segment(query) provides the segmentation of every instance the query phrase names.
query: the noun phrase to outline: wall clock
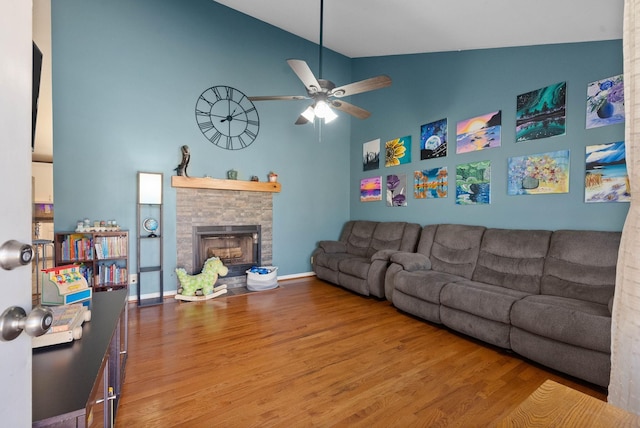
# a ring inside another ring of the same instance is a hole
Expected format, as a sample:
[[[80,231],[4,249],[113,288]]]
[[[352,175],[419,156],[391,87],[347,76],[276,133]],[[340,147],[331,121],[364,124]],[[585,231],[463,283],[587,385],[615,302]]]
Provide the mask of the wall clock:
[[[214,86],[205,90],[198,98],[195,109],[196,120],[202,134],[213,144],[224,149],[235,150],[246,148],[255,141],[259,130],[259,118],[256,108],[246,95],[237,89],[227,86]]]

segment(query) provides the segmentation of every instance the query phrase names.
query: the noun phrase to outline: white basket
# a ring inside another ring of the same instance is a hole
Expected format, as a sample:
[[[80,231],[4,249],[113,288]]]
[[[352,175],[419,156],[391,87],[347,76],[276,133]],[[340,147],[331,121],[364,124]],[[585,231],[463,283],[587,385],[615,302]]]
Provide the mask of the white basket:
[[[246,271],[247,275],[247,289],[251,291],[259,291],[266,290],[277,287],[277,267],[271,266],[262,266],[259,268],[268,269],[270,272],[266,274],[260,274],[252,272],[249,270]]]

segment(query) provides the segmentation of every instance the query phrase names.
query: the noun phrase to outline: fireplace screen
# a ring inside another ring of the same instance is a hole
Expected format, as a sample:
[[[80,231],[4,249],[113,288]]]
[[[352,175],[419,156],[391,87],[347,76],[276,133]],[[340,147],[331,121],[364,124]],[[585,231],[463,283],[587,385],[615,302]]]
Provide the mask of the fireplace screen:
[[[255,265],[260,265],[260,225],[250,226],[194,226],[194,270],[200,271],[206,260],[211,257],[218,257],[229,270],[228,276],[235,276],[244,275],[246,270]]]

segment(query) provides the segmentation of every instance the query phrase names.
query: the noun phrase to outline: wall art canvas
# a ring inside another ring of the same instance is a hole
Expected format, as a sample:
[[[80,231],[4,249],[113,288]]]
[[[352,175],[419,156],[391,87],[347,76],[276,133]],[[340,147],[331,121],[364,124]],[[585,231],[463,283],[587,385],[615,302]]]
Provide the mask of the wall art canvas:
[[[387,176],[386,180],[387,188],[387,206],[394,207],[407,206],[407,199],[406,195],[407,189],[407,183],[406,174],[391,174]]]
[[[566,82],[562,82],[519,95],[517,96],[516,127],[516,141],[520,142],[551,137],[559,135],[564,135],[566,132]]]
[[[447,118],[422,125],[420,133],[420,154],[421,160],[447,156]]]
[[[612,143],[588,146],[586,148],[585,200],[586,203],[607,202],[630,202],[631,197],[630,192],[629,181],[626,164],[626,154],[624,141]]]
[[[558,151],[514,157],[508,159],[508,195],[524,195],[558,193],[569,193],[569,168],[570,150],[562,150]]]
[[[587,88],[587,100],[586,129],[621,123],[625,122],[624,99],[624,93],[623,74],[590,83]]]
[[[457,123],[456,132],[456,153],[463,153],[498,147],[501,145],[501,111],[494,112],[461,121]]]
[[[490,204],[490,188],[491,162],[489,160],[485,161],[473,162],[456,166],[456,204],[463,205]]]
[[[377,177],[365,178],[361,179],[360,186],[360,201],[363,202],[382,201],[382,176]]]
[[[387,141],[385,147],[386,147],[385,166],[388,167],[411,163],[411,136],[404,136],[406,137],[397,138],[393,140]]]
[[[375,170],[379,168],[380,152],[380,139],[376,139],[363,144],[363,171]]]
[[[414,198],[419,199],[444,198],[448,196],[448,170],[446,166],[444,167],[432,168],[414,172]]]

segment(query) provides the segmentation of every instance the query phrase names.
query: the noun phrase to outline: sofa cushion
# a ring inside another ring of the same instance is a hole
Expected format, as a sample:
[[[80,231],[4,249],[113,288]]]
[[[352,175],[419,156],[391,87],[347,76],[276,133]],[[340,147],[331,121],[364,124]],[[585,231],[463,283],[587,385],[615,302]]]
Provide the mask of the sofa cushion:
[[[513,326],[537,335],[584,348],[609,353],[611,337],[611,319],[607,305],[556,296],[542,295],[528,296],[514,304],[511,313],[511,322]]]
[[[443,288],[440,295],[440,301],[442,305],[478,316],[487,319],[500,322],[506,324],[510,324],[510,311],[515,302],[527,296],[527,293],[498,286],[469,280],[466,280],[458,282],[446,284]]]
[[[314,263],[318,266],[324,267],[338,272],[339,263],[343,260],[353,258],[357,258],[356,256],[346,253],[330,253],[318,252],[314,257]]]
[[[338,253],[342,252],[343,253],[347,251],[345,242],[339,241],[323,240],[318,243],[318,247],[325,251],[327,253]]]
[[[367,256],[371,256],[376,252],[381,250],[410,251],[414,251],[418,238],[420,230],[420,226],[416,224],[412,224],[404,222],[379,222],[376,227],[371,238],[370,248]]]
[[[345,238],[346,245],[348,253],[360,257],[371,257],[370,246],[372,237],[375,229],[379,222],[367,221],[353,221],[347,223],[350,225],[348,226],[349,232]]]
[[[470,279],[475,268],[482,238],[485,228],[481,226],[443,224],[438,226],[436,231],[433,237],[433,241],[428,254],[431,261],[432,269],[436,271],[448,273]]]
[[[560,230],[552,233],[548,255],[545,261],[544,272],[541,283],[541,293],[551,295],[576,299],[607,305],[609,300],[614,293],[617,258],[621,232],[584,231]]]
[[[472,277],[476,281],[500,286],[533,294],[540,294],[540,282],[544,267],[544,259],[548,251],[551,231],[539,230],[525,230],[487,229],[483,235],[477,265]]]
[[[463,278],[446,273],[429,270],[412,272],[404,271],[399,272],[394,276],[395,285],[395,289],[400,291],[405,294],[427,302],[440,304],[440,292],[443,286],[448,283],[454,281],[462,280]]]
[[[371,259],[362,257],[349,257],[341,260],[338,265],[338,271],[362,279],[367,279],[369,269],[371,265]]]

